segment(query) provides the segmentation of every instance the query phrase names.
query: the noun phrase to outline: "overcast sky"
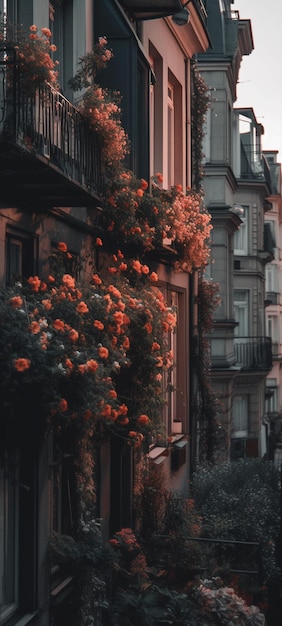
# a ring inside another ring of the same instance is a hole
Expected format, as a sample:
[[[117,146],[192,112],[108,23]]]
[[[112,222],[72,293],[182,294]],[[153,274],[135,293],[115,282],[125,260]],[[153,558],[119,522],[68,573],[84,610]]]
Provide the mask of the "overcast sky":
[[[281,0],[268,0],[264,2],[260,0],[235,0],[231,8],[239,11],[240,19],[250,19],[254,43],[254,51],[249,55],[243,57],[239,74],[239,82],[237,86],[237,100],[234,107],[252,107],[258,122],[264,126],[264,134],[262,138],[262,148],[266,150],[279,150],[278,161],[282,162],[282,4]]]

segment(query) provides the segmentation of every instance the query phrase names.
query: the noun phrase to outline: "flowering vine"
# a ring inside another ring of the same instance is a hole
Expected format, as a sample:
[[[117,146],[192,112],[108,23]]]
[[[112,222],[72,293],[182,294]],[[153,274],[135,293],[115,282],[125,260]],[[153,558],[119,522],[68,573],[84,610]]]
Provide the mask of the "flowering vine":
[[[94,46],[93,50],[80,59],[79,68],[76,74],[69,82],[74,91],[82,93],[78,102],[78,106],[83,116],[89,124],[90,128],[97,132],[100,137],[103,157],[103,163],[104,167],[117,166],[125,157],[129,150],[129,144],[127,136],[122,126],[121,121],[120,94],[101,87],[95,82],[96,76],[98,71],[105,68],[108,61],[112,58],[113,54],[107,47],[107,39],[101,36]]]
[[[219,285],[211,280],[204,279],[201,275],[199,283],[198,299],[199,311],[199,343],[198,366],[198,384],[199,390],[198,415],[199,439],[199,456],[202,463],[210,463],[214,462],[214,453],[223,443],[225,434],[224,430],[217,419],[218,405],[218,401],[211,385],[211,376],[210,347],[207,335],[212,330],[214,311],[220,302],[219,289]]]
[[[9,64],[10,49],[14,49],[17,54],[16,58],[17,68],[20,83],[24,90],[29,95],[34,94],[35,90],[44,86],[47,82],[54,88],[58,88],[58,72],[57,67],[59,62],[53,60],[53,55],[56,50],[56,46],[51,42],[52,34],[49,28],[43,27],[40,29],[34,24],[29,27],[29,34],[25,32],[20,25],[10,24],[4,20],[1,24],[0,35],[0,44],[4,44],[7,49],[7,60]]]
[[[195,61],[191,61],[191,64],[193,91],[192,98],[192,149],[193,185],[197,191],[200,191],[203,174],[202,162],[203,160],[203,140],[205,132],[204,129],[204,124],[207,112],[210,104],[210,100],[208,87],[202,77],[196,65]]]

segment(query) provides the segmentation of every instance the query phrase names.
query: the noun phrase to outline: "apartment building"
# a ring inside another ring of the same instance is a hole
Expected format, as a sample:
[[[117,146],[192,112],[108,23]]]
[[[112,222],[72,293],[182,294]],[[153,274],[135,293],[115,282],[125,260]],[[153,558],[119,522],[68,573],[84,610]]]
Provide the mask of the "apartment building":
[[[99,220],[104,207],[106,184],[97,132],[85,125],[78,107],[78,94],[74,93],[69,82],[77,71],[79,59],[91,50],[100,37],[107,39],[113,58],[106,69],[96,78],[101,86],[120,91],[124,127],[132,146],[126,164],[138,177],[149,181],[152,174],[161,173],[164,188],[179,184],[184,189],[191,186],[191,57],[209,46],[203,2],[193,0],[185,10],[179,0],[157,2],[103,0],[1,0],[0,5],[1,15],[7,15],[0,54],[1,77],[0,97],[2,116],[0,122],[0,240],[0,284],[5,289],[30,276],[47,280],[50,270],[50,257],[63,242],[70,253],[73,271],[82,282],[89,273],[88,259],[97,269],[112,256],[113,244],[101,252],[94,243],[104,235]],[[71,624],[74,614],[70,600],[75,592],[73,576],[56,564],[50,569],[48,550],[51,531],[72,535],[77,497],[73,488],[74,462],[69,447],[51,433],[43,437],[38,426],[43,388],[31,387],[15,402],[12,421],[7,404],[6,391],[1,390],[0,541],[0,602],[1,624],[19,626],[34,624],[39,626]],[[190,372],[191,338],[196,322],[195,298],[198,272],[190,274],[174,271],[175,252],[170,245],[162,245],[141,260],[159,277],[157,286],[166,301],[178,312],[177,333],[170,338],[176,364],[172,380],[165,380],[163,419],[165,438],[170,437],[170,446],[155,439],[151,442],[146,455],[146,463],[163,467],[171,488],[187,491],[191,459],[189,450],[191,387]],[[133,449],[115,436],[98,440],[101,444],[95,448],[95,475],[96,487],[95,516],[100,519],[104,538],[123,527],[134,527],[136,520],[133,493],[137,458]],[[39,97],[37,89],[24,91],[18,80],[18,46],[5,44],[8,24],[20,23],[33,38],[41,28],[52,35],[52,60],[59,63],[58,87],[44,84],[43,97]],[[128,246],[127,261],[136,253]]]
[[[266,334],[272,338],[272,368],[267,377],[266,382],[266,394],[265,417],[267,432],[269,443],[268,450],[269,458],[281,464],[281,356],[282,352],[281,343],[281,251],[281,164],[277,160],[277,151],[272,151],[264,151],[264,155],[269,166],[271,179],[271,194],[269,198],[271,206],[265,217],[266,226],[269,230],[273,239],[274,249],[274,258],[266,267],[265,285],[266,301]]]
[[[252,25],[248,19],[241,19],[238,11],[232,10],[232,1],[224,2],[207,2],[208,24],[212,45],[205,55],[199,55],[198,60],[201,73],[210,90],[210,108],[207,118],[207,130],[204,148],[204,187],[206,202],[213,219],[212,254],[213,260],[208,272],[220,286],[221,304],[215,312],[215,323],[210,337],[213,387],[218,398],[220,420],[225,430],[224,442],[217,458],[226,460],[264,455],[267,447],[264,423],[264,399],[266,378],[271,368],[271,341],[265,328],[265,272],[267,265],[273,259],[273,245],[269,231],[265,227],[264,218],[271,206],[268,200],[271,190],[271,180],[268,162],[262,153],[261,142],[263,127],[257,121],[252,109],[236,110],[236,86],[243,57],[253,51]]]

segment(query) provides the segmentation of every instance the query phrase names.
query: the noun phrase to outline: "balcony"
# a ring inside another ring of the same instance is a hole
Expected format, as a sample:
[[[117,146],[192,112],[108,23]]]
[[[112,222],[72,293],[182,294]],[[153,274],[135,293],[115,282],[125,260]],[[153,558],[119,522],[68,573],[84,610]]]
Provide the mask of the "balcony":
[[[272,342],[270,337],[236,337],[234,346],[236,358],[236,365],[240,365],[242,369],[252,370],[267,371],[271,369],[272,365]]]
[[[56,206],[95,206],[103,194],[104,186],[100,146],[96,134],[90,131],[79,110],[60,93],[47,85],[32,95],[27,95],[22,89],[17,79],[15,50],[9,50],[7,60],[7,48],[0,50],[0,174],[1,196],[4,201],[17,205],[40,209]]]
[[[240,178],[243,179],[253,181],[259,181],[264,182],[268,187],[271,191],[271,182],[270,171],[269,166],[264,156],[260,154],[257,150],[254,150],[254,147],[244,141],[244,138],[241,134],[241,167]]]

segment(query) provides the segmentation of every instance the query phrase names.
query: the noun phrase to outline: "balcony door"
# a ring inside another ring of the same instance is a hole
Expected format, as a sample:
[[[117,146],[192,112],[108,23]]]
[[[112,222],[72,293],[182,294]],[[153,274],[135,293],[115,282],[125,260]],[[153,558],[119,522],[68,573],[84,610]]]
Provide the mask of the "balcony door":
[[[237,337],[241,339],[245,337],[246,339],[249,335],[249,292],[246,290],[234,290],[234,318],[238,325],[235,329],[235,339]]]

